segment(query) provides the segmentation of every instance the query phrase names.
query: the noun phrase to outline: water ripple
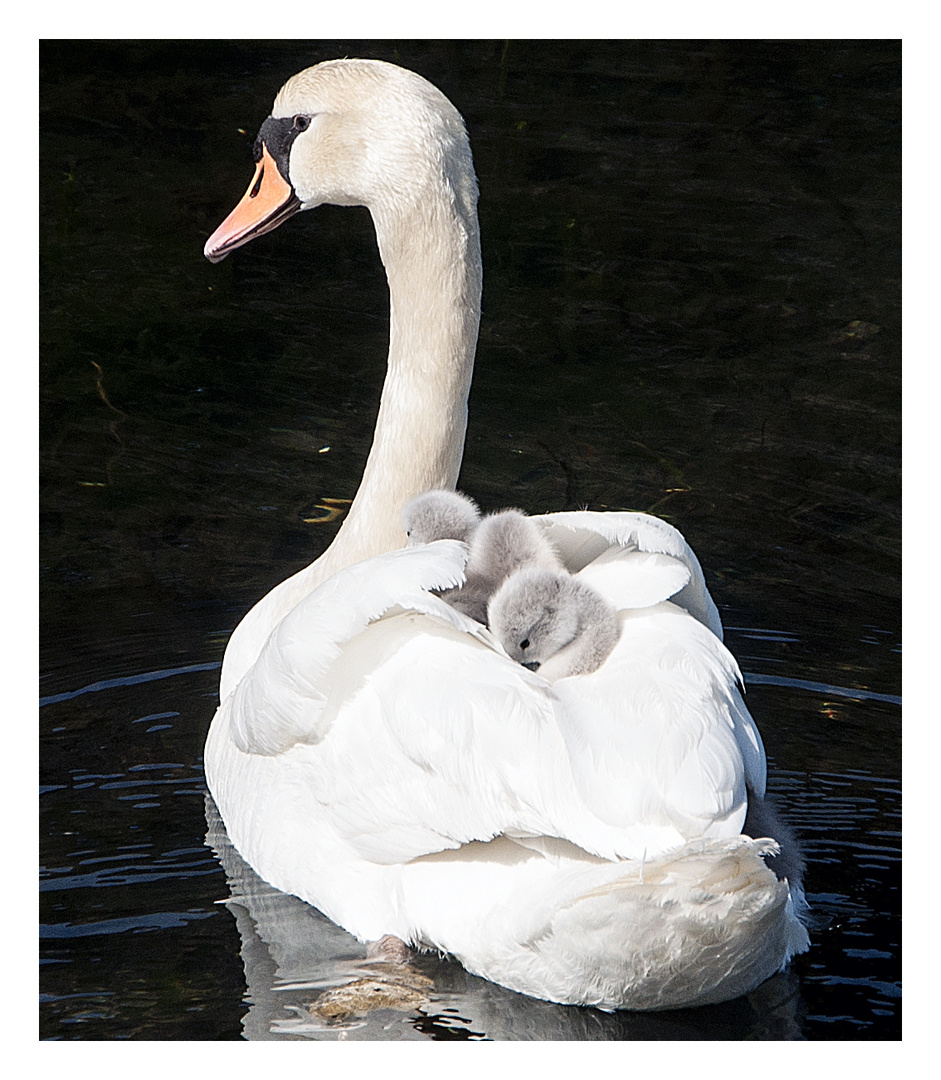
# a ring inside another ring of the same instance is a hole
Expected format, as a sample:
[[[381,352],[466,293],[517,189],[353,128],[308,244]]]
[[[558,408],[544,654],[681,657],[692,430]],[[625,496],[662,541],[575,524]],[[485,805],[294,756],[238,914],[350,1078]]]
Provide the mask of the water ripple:
[[[40,939],[51,939],[74,938],[105,934],[114,934],[128,932],[142,932],[182,927],[195,920],[211,918],[219,913],[215,911],[191,911],[189,912],[159,912],[133,917],[110,919],[92,923],[74,924],[70,923],[52,924],[40,924]]]
[[[149,682],[173,677],[183,674],[221,669],[221,662],[208,663],[155,671],[99,681],[76,690],[40,698],[39,707],[71,700],[85,694],[110,689],[134,686]]]

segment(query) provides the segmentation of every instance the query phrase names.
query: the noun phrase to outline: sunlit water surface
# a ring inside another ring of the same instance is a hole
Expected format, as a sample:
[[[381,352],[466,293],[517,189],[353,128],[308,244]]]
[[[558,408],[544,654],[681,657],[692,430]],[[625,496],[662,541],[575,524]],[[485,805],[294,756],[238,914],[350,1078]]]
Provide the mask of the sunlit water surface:
[[[900,782],[899,49],[895,43],[389,42],[46,44],[42,57],[41,1035],[48,1039],[892,1039],[900,1037]],[[363,468],[383,374],[387,297],[367,211],[319,208],[212,268],[200,255],[204,240],[244,189],[251,171],[250,142],[283,79],[309,63],[343,54],[377,57],[411,66],[441,87],[467,118],[480,180],[485,276],[484,313],[461,486],[487,509],[516,504],[534,513],[575,507],[648,509],[678,525],[699,553],[769,752],[769,787],[807,846],[812,948],[785,974],[729,1005],[657,1015],[610,1014],[532,1001],[469,976],[445,958],[419,957],[397,1004],[323,1021],[308,1007],[338,986],[377,975],[358,944],[312,909],[260,882],[230,847],[205,795],[201,749],[217,699],[218,668],[229,632],[256,598],[325,549]]]

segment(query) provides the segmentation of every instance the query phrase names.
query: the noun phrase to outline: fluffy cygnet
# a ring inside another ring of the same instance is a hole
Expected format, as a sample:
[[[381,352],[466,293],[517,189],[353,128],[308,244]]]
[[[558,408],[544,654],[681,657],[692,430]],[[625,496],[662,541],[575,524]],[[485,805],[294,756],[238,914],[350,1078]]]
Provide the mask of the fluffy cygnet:
[[[466,582],[462,587],[443,594],[443,598],[454,607],[482,623],[488,623],[487,606],[501,584],[512,574],[524,568],[537,568],[562,572],[563,567],[556,553],[538,525],[519,510],[509,509],[483,517],[471,539],[469,557],[465,568]]]
[[[443,490],[431,490],[413,498],[403,508],[401,518],[408,537],[408,547],[443,539],[455,539],[468,543],[479,522],[481,513],[473,500],[459,492]]]
[[[537,569],[526,569],[514,574],[506,580],[491,600],[488,613],[491,630],[511,657],[551,681],[562,677],[589,673],[597,669],[609,655],[619,637],[619,626],[615,610],[593,589],[569,574]]]

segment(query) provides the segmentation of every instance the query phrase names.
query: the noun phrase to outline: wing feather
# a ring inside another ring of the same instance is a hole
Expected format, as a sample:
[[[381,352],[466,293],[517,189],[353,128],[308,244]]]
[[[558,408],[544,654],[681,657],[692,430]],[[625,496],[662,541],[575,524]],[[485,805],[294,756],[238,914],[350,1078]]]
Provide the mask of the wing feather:
[[[590,675],[559,680],[555,685],[562,705],[559,714],[578,790],[597,817],[632,836],[633,852],[624,847],[620,854],[653,855],[658,842],[681,842],[699,836],[737,836],[746,812],[746,749],[756,758],[752,743],[741,744],[747,716],[737,691],[738,670],[733,658],[703,625],[669,602],[649,609],[621,613],[622,632],[617,646],[601,668]]]
[[[723,635],[720,617],[706,585],[701,566],[695,554],[680,532],[668,523],[645,513],[623,511],[609,512],[574,511],[538,516],[531,519],[539,523],[570,572],[578,572],[613,544],[630,550],[668,555],[679,559],[689,571],[690,580],[673,598],[674,602],[695,617],[721,640]]]
[[[329,684],[329,673],[345,645],[365,630],[369,623],[393,608],[421,611],[449,621],[471,632],[475,625],[432,595],[428,590],[450,588],[462,583],[468,547],[459,541],[443,540],[419,547],[402,549],[349,567],[335,574],[301,601],[274,628],[253,666],[232,692],[231,728],[235,744],[246,753],[278,754],[297,742],[319,742],[326,730],[321,721]]]
[[[617,610],[648,607],[673,597],[691,581],[690,571],[679,558],[662,554],[648,553],[612,546],[578,572],[577,577],[599,592]]]

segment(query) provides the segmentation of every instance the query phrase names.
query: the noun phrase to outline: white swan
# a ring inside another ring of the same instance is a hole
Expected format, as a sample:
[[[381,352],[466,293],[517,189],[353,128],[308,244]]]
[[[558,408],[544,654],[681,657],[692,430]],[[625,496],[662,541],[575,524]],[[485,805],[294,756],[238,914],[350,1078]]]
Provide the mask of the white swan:
[[[563,513],[535,519],[570,573],[579,572],[622,612],[617,652],[597,672],[549,684],[507,657],[490,633],[432,593],[461,584],[467,547],[454,539],[407,548],[399,514],[407,501],[425,490],[454,488],[462,452],[466,406],[479,316],[480,268],[475,179],[463,120],[441,93],[415,74],[378,61],[342,60],[309,68],[284,84],[255,144],[256,174],[243,200],[207,242],[206,255],[214,261],[290,216],[324,202],[369,206],[388,277],[391,306],[389,361],[373,443],[360,487],[335,541],[321,558],[271,591],[238,625],[224,657],[220,703],[205,745],[206,778],[234,846],[265,880],[308,901],[363,941],[388,936],[453,955],[474,973],[538,998],[610,1008],[665,1008],[722,1001],[752,989],[808,945],[785,882],[763,863],[775,844],[740,836],[749,789],[764,793],[765,763],[760,738],[738,692],[738,667],[720,642],[721,624],[695,557],[676,529],[644,514]]]
[[[610,654],[618,641],[619,629],[616,611],[598,592],[570,574],[530,568],[516,572],[505,580],[488,605],[488,625],[509,656],[549,680],[595,672]]]

